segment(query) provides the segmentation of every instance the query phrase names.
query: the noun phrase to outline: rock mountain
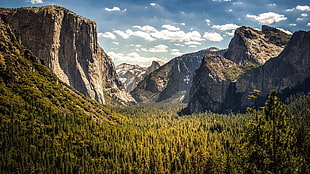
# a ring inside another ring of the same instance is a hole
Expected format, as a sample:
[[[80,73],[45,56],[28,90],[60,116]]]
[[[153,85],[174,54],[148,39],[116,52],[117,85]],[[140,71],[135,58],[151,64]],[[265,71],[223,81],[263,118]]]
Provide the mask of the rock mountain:
[[[193,53],[183,55],[175,58],[148,75],[143,79],[131,93],[134,98],[139,102],[144,102],[148,103],[157,102],[182,103],[186,103],[188,100],[188,94],[192,81],[194,71],[198,68],[201,63],[204,54],[209,53],[224,54],[225,50],[221,50],[213,47],[208,49],[203,50]]]
[[[279,31],[268,27],[263,28],[263,35],[262,47],[259,46],[258,54],[250,51],[243,51],[249,48],[246,44],[240,45],[233,45],[239,43],[235,40],[246,40],[240,36],[252,36],[252,34],[240,34],[240,31],[246,28],[242,27],[241,29],[236,30],[235,36],[230,44],[225,58],[221,56],[206,54],[200,68],[196,71],[190,93],[188,106],[180,113],[185,114],[190,114],[194,112],[201,112],[210,111],[223,113],[224,112],[234,112],[245,111],[246,107],[251,106],[251,102],[248,99],[248,95],[255,89],[262,90],[258,98],[265,100],[270,90],[277,90],[279,94],[288,96],[297,91],[306,92],[310,90],[310,76],[310,32],[301,31],[294,33],[287,43],[287,36],[283,37],[275,37]],[[254,68],[250,68],[246,65],[248,61],[261,65]],[[271,55],[268,50],[280,50],[279,46],[284,49],[278,56],[274,51]],[[231,48],[239,50],[246,54],[237,53]],[[273,44],[272,48],[266,46],[266,41],[269,45]],[[251,29],[246,29],[248,31],[254,31]],[[268,58],[268,54],[273,57]],[[260,54],[265,51],[266,54]],[[239,57],[231,55],[239,55]],[[254,57],[261,55],[261,57]]]
[[[142,67],[138,65],[132,65],[125,63],[119,64],[121,65],[116,66],[116,71],[121,81],[124,85],[126,89],[130,92],[135,88],[140,81],[142,81],[145,76],[156,70],[165,63],[161,62],[162,61],[153,61],[151,65],[148,67]]]
[[[0,9],[0,17],[13,28],[19,40],[37,56],[41,58],[46,65],[63,81],[89,97],[103,104],[105,103],[105,94],[110,97],[124,104],[134,103],[135,101],[123,86],[116,73],[114,64],[111,60],[97,43],[97,34],[95,22],[89,20],[61,7],[55,6],[46,6],[44,7],[12,9]]]

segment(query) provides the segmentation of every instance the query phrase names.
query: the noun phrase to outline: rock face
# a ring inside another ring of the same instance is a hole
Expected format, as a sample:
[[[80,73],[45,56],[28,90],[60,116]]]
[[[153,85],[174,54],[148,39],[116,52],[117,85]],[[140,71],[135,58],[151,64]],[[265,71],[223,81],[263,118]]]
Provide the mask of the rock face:
[[[233,38],[230,43],[227,51],[224,56],[225,57],[240,65],[243,64],[253,65],[255,66],[264,64],[268,60],[273,57],[278,56],[283,49],[290,37],[291,36],[275,28],[270,27],[266,26],[262,26],[262,32],[248,27],[241,27],[236,30]]]
[[[55,6],[45,6],[47,7],[31,8],[9,9],[0,9],[0,17],[5,21],[14,29],[17,36],[27,48],[31,49],[34,54],[42,59],[47,66],[51,68],[54,73],[63,81],[93,99],[103,104],[105,103],[104,94],[106,92],[109,96],[118,98],[124,104],[133,103],[134,100],[121,84],[116,73],[114,65],[112,61],[98,44],[97,39],[96,25],[95,23],[61,7]]]
[[[121,64],[116,67],[116,71],[121,81],[125,87],[129,92],[133,90],[137,85],[140,81],[142,81],[145,75],[147,68],[141,67],[138,65],[132,65],[124,63],[122,64]]]
[[[132,65],[125,63],[121,64],[116,67],[116,71],[121,81],[127,90],[130,92],[137,86],[140,81],[142,81],[145,76],[151,73],[156,70],[165,63],[161,62],[162,61],[153,61],[151,65],[149,67],[145,68],[146,67],[141,67],[138,65]]]
[[[220,50],[214,47],[208,49],[199,51],[194,53],[186,54],[175,58],[170,61],[145,77],[137,86],[131,93],[134,98],[139,102],[160,102],[179,103],[188,102],[188,97],[189,91],[192,81],[194,71],[199,67],[205,54],[210,52],[224,55],[225,50]]]
[[[214,112],[221,111],[227,97],[227,93],[222,91],[228,91],[233,80],[244,71],[239,68],[237,64],[228,59],[227,59],[220,55],[213,54],[207,53],[204,58],[199,68],[195,72],[192,85],[190,90],[189,97],[189,102],[187,108],[182,111],[183,114],[189,114],[195,112],[203,112],[209,110]]]
[[[302,84],[309,84],[310,78],[310,32],[301,31],[294,33],[288,44],[279,56],[270,59],[263,65],[250,70],[244,69],[244,65],[238,65],[240,61],[234,62],[237,64],[225,64],[229,66],[223,66],[222,70],[215,74],[211,65],[216,61],[209,61],[212,57],[216,59],[216,56],[207,56],[200,67],[196,72],[190,94],[188,106],[180,113],[185,114],[190,114],[194,112],[204,112],[208,110],[221,113],[226,112],[236,112],[243,111],[252,104],[248,99],[248,95],[255,89],[261,90],[259,98],[266,98],[270,90],[277,90],[280,95],[289,91],[294,94],[294,88],[304,86],[299,91],[310,91],[310,86],[304,85]],[[237,72],[237,76],[228,78],[222,78],[224,71]],[[217,56],[218,61],[226,59]],[[215,63],[219,66],[224,63]]]

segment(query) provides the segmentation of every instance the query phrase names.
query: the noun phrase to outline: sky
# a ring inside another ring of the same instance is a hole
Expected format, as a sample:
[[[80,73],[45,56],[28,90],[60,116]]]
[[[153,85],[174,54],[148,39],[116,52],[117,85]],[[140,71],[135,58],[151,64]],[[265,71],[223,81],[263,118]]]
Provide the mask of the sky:
[[[281,29],[286,32],[291,33],[301,30],[310,31],[310,0],[0,0],[0,7],[11,8],[38,6],[55,5],[61,6],[70,10],[97,23],[98,41],[100,45],[112,59],[116,65],[123,63],[137,64],[141,66],[149,66],[153,60],[160,60],[166,63],[173,58],[184,54],[193,52],[212,47],[217,47],[221,49],[227,48],[229,43],[233,36],[235,29],[241,26],[247,26],[260,30],[262,25],[267,25]]]

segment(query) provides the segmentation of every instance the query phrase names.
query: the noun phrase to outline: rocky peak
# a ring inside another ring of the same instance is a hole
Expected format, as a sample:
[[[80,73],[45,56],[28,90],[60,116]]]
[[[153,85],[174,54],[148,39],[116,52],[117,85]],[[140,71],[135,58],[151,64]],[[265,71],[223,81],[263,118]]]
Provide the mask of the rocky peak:
[[[284,33],[278,34],[274,34],[276,29],[272,29],[264,26],[264,32],[253,29],[249,27],[241,27],[236,30],[233,38],[230,43],[227,51],[224,56],[225,57],[233,61],[238,64],[243,65],[249,65],[251,64],[256,66],[264,64],[268,60],[273,57],[277,57],[282,50],[283,50],[283,46],[284,42],[280,44],[275,44],[279,42],[276,39],[281,40],[281,38],[278,39]]]
[[[155,61],[152,61],[152,64],[148,67],[146,71],[146,75],[147,75],[158,69],[160,67],[165,64],[165,63],[159,60]]]
[[[142,102],[158,102],[181,103],[188,101],[189,90],[191,85],[194,72],[200,65],[203,58],[206,53],[211,53],[223,55],[226,50],[221,50],[217,48],[214,47],[206,49],[193,53],[187,54],[174,58],[170,61],[155,71],[146,76],[137,86],[131,93],[136,100]]]
[[[235,112],[244,111],[247,107],[251,106],[251,101],[248,100],[248,96],[255,88],[261,91],[258,102],[261,99],[265,100],[270,90],[277,90],[279,95],[286,97],[297,92],[304,92],[308,93],[310,89],[310,75],[310,31],[301,31],[294,33],[284,50],[277,57],[269,59],[264,65],[245,71],[243,69],[243,65],[238,65],[229,61],[225,61],[225,59],[215,55],[207,54],[200,67],[195,74],[192,86],[190,90],[190,96],[188,106],[181,112],[184,114],[190,114],[194,112],[203,112],[207,111],[220,112]],[[227,78],[230,76],[225,75],[225,71],[231,74],[240,74],[235,78]]]
[[[147,70],[147,68],[143,67],[138,66],[140,65],[131,65],[126,63],[122,63],[124,64],[121,64],[116,67],[116,71],[121,81],[125,87],[129,92],[133,90],[137,85],[145,76],[145,74]]]
[[[134,100],[122,85],[116,74],[115,67],[112,61],[98,44],[96,26],[95,22],[91,21],[76,14],[68,10],[58,6],[47,6],[43,7],[26,8],[14,9],[0,9],[0,17],[9,23],[14,30],[23,45],[32,50],[35,55],[41,58],[48,67],[63,81],[93,99],[105,104],[104,93],[116,98],[125,104],[134,102]]]

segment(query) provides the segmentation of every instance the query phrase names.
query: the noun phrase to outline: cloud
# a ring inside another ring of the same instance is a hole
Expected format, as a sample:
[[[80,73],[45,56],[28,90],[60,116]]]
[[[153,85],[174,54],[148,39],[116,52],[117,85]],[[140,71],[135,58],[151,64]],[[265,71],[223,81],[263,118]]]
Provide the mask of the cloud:
[[[267,5],[271,7],[276,7],[278,5],[274,3],[270,4]]]
[[[309,15],[306,13],[302,13],[301,16],[303,17],[307,17]]]
[[[109,38],[114,40],[115,38],[116,40],[116,36],[112,33],[110,32],[107,32],[103,33],[98,33],[98,37]]]
[[[122,53],[110,52],[106,53],[112,58],[114,62],[122,63],[137,64],[143,65],[147,66],[148,65],[152,63],[150,62],[154,61],[161,60],[155,57],[144,57],[140,55],[136,52],[131,52],[127,54]]]
[[[232,0],[230,0],[211,0],[214,2],[228,2]]]
[[[158,4],[154,3],[150,3],[151,6],[156,6]]]
[[[219,33],[213,32],[214,33],[209,32],[205,32],[203,37],[207,39],[208,40],[218,42],[223,40],[223,38]]]
[[[234,30],[240,27],[239,25],[233,24],[226,24],[222,25],[213,25],[212,28],[215,28],[223,31],[230,30]]]
[[[164,28],[171,31],[179,31],[180,29],[180,28],[170,25],[162,25],[162,28]]]
[[[291,12],[295,10],[306,11],[310,11],[310,7],[306,5],[305,6],[299,5],[294,8],[288,9],[285,11],[290,12]]]
[[[292,23],[290,24],[288,25],[290,26],[297,26],[297,24]]]
[[[31,3],[34,4],[39,4],[44,2],[41,0],[28,0],[30,1],[26,1]]]
[[[149,33],[141,31],[132,31],[131,29],[127,29],[124,33],[124,31],[116,30],[112,31],[122,37],[123,39],[127,39],[132,36],[134,36],[142,38],[148,41],[153,41],[157,40],[152,37],[151,36]]]
[[[310,26],[310,23],[307,23],[307,26]]]
[[[235,2],[233,2],[233,5],[240,5],[245,4],[243,2],[239,1]]]
[[[193,31],[186,33],[183,31],[175,31],[165,30],[161,30],[156,32],[150,33],[152,37],[154,37],[158,39],[168,40],[175,41],[181,41],[179,42],[186,41],[191,41],[189,40],[196,41],[200,41],[204,40],[201,36],[199,32],[195,31]]]
[[[210,26],[211,20],[209,19],[205,19],[205,23],[206,22],[208,26]]]
[[[296,21],[300,21],[304,20],[304,18],[297,18]]]
[[[297,8],[295,9],[302,11],[310,11],[310,7],[306,5],[304,6],[299,5],[295,7]]]
[[[259,16],[247,14],[246,17],[255,19],[255,20],[260,22],[262,24],[271,24],[275,22],[279,22],[283,20],[285,20],[288,18],[283,15],[278,14],[273,12],[269,12],[265,13],[262,13],[258,15]]]
[[[146,49],[140,49],[143,51],[157,53],[161,53],[168,52],[168,46],[164,45],[160,44],[162,45],[157,45],[152,48]]]
[[[137,28],[144,31],[153,31],[154,32],[158,30],[153,27],[148,25],[145,26],[134,26],[132,27]]]
[[[120,11],[120,8],[118,7],[112,7],[114,8],[109,9],[111,8],[104,8],[104,10],[109,12],[116,11]]]

